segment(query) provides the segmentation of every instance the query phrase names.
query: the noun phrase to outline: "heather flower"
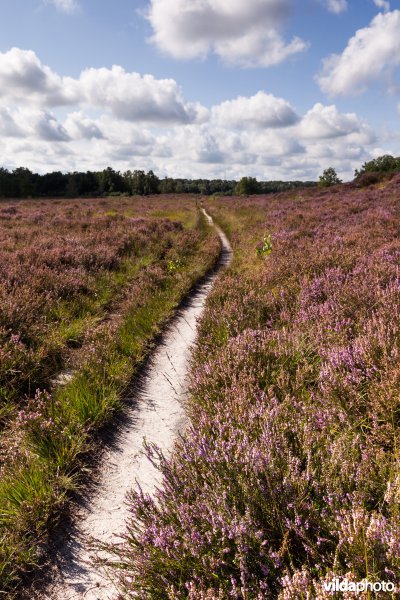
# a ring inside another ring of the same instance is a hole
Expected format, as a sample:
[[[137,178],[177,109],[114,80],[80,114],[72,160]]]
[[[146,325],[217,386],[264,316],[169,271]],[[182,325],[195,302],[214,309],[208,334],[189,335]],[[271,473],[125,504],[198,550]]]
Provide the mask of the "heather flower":
[[[246,200],[233,198],[212,200],[210,211],[223,222],[238,214],[231,240],[237,255],[232,268],[223,274],[210,296],[205,315],[199,327],[199,339],[192,363],[191,392],[188,407],[191,423],[170,459],[153,454],[164,478],[155,501],[134,491],[131,496],[132,514],[125,546],[119,550],[125,566],[127,596],[149,598],[169,593],[171,598],[277,598],[281,600],[332,597],[323,586],[334,578],[361,581],[373,568],[374,580],[394,580],[399,568],[398,502],[399,498],[398,437],[400,289],[398,271],[400,244],[398,237],[398,188],[390,187],[383,190],[344,190],[342,194],[308,190],[301,195],[280,194]],[[274,241],[274,251],[269,261],[254,261],[254,241],[262,238],[267,227]]]

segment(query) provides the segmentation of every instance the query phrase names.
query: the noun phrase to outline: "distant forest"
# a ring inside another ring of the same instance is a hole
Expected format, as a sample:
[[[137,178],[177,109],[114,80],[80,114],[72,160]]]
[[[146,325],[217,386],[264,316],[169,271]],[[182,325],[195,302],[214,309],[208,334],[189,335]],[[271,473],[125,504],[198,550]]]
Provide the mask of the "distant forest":
[[[105,196],[165,194],[170,193],[189,193],[206,195],[219,194],[227,195],[240,194],[246,195],[279,192],[306,186],[316,186],[317,182],[285,181],[258,181],[252,177],[243,177],[240,181],[216,179],[212,180],[202,179],[159,178],[151,171],[146,173],[141,170],[128,171],[121,173],[109,167],[101,171],[64,173],[57,171],[41,175],[33,172],[26,168],[20,167],[10,171],[4,168],[0,168],[0,197],[13,198],[44,197],[92,197]]]
[[[89,197],[130,195],[173,194],[188,193],[206,195],[220,194],[225,195],[243,195],[275,193],[298,188],[315,186],[319,183],[312,181],[259,181],[252,177],[242,177],[240,181],[216,179],[210,180],[206,179],[160,178],[151,171],[135,170],[122,173],[109,167],[100,171],[95,171],[64,173],[57,171],[41,175],[21,166],[11,171],[0,167],[0,198],[59,197]],[[361,186],[368,186],[400,172],[400,157],[384,155],[363,164],[361,168],[355,171],[355,183]],[[333,168],[324,171],[331,171],[337,176]],[[334,184],[335,180],[328,184]]]

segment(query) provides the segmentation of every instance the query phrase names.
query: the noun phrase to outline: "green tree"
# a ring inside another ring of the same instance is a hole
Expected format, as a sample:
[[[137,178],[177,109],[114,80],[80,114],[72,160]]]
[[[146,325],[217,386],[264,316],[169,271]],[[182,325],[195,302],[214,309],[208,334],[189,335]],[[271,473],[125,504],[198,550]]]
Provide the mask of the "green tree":
[[[108,167],[102,171],[98,173],[98,180],[99,192],[103,195],[122,193],[126,191],[126,186],[125,181],[123,177],[119,171],[115,171],[112,167]]]
[[[145,180],[144,193],[145,195],[152,194],[158,194],[159,192],[160,185],[160,181],[158,177],[156,176],[152,170],[150,170],[146,175]]]
[[[260,190],[260,186],[256,178],[252,177],[242,177],[236,187],[236,194],[241,195],[246,195],[257,194]]]
[[[16,188],[17,181],[13,176],[6,168],[0,167],[0,197],[11,197],[17,195]]]
[[[323,173],[319,178],[319,185],[322,187],[329,187],[338,184],[342,183],[342,181],[338,176],[334,168],[333,167],[329,167],[323,171]]]
[[[34,195],[35,191],[35,177],[33,173],[27,168],[19,167],[13,170],[13,178],[16,183],[16,191],[15,195],[18,197],[26,198]]]
[[[377,173],[394,173],[400,171],[400,157],[394,157],[391,155],[383,155],[374,159],[363,164],[360,170],[356,169],[355,173],[355,177],[358,177],[364,173],[372,172]]]

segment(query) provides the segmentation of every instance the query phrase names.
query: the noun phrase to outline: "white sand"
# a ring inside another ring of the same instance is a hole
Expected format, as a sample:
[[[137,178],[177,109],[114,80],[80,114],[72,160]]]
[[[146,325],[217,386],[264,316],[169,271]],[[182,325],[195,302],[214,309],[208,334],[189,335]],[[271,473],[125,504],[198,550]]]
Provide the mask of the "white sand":
[[[133,487],[136,480],[145,492],[152,493],[160,481],[160,475],[143,453],[143,439],[156,444],[167,454],[171,452],[178,434],[184,431],[186,420],[185,416],[184,401],[187,391],[187,375],[191,349],[195,341],[197,322],[203,313],[206,299],[218,273],[214,273],[200,286],[188,303],[171,322],[151,358],[139,391],[127,405],[116,441],[105,455],[100,468],[99,479],[92,497],[87,499],[87,506],[79,509],[74,532],[61,551],[54,582],[47,591],[41,593],[39,597],[54,600],[73,600],[77,599],[96,600],[110,600],[117,597],[117,590],[100,567],[93,564],[96,552],[91,549],[90,542],[93,538],[102,542],[121,541],[129,511],[125,501],[127,492]],[[230,262],[231,250],[227,237],[217,228],[223,248],[220,267]],[[213,220],[203,211],[211,225]]]

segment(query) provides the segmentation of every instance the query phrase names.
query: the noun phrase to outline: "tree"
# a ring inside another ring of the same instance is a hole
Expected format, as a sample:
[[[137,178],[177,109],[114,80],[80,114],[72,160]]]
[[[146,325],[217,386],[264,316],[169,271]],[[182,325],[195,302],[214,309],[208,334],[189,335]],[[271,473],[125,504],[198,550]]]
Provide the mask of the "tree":
[[[356,169],[355,174],[356,178],[365,173],[371,172],[376,173],[394,173],[400,171],[400,157],[396,157],[396,158],[391,155],[383,155],[374,159],[363,164],[360,170]]]
[[[49,197],[50,196],[65,196],[67,183],[68,179],[66,175],[59,171],[43,174],[38,181],[36,188],[36,192],[40,195]]]
[[[102,195],[107,195],[111,194],[122,193],[126,191],[126,186],[125,181],[123,177],[118,170],[116,171],[110,167],[108,167],[102,171],[98,173],[99,190]]]
[[[255,194],[259,193],[260,189],[259,184],[256,178],[252,177],[242,177],[237,185],[235,190],[238,195],[248,195]]]
[[[35,191],[35,180],[36,178],[32,172],[27,168],[19,167],[13,170],[13,178],[16,184],[15,196],[25,198],[34,195]]]
[[[160,185],[160,181],[158,177],[156,176],[152,170],[150,170],[146,175],[145,180],[144,193],[145,195],[154,194],[158,194],[159,192]]]
[[[323,173],[319,178],[319,185],[322,187],[329,187],[338,184],[342,183],[342,181],[338,176],[334,168],[333,167],[329,167],[323,171]]]
[[[16,182],[11,173],[6,169],[0,166],[0,197],[10,197],[18,195],[15,190],[15,186]]]

